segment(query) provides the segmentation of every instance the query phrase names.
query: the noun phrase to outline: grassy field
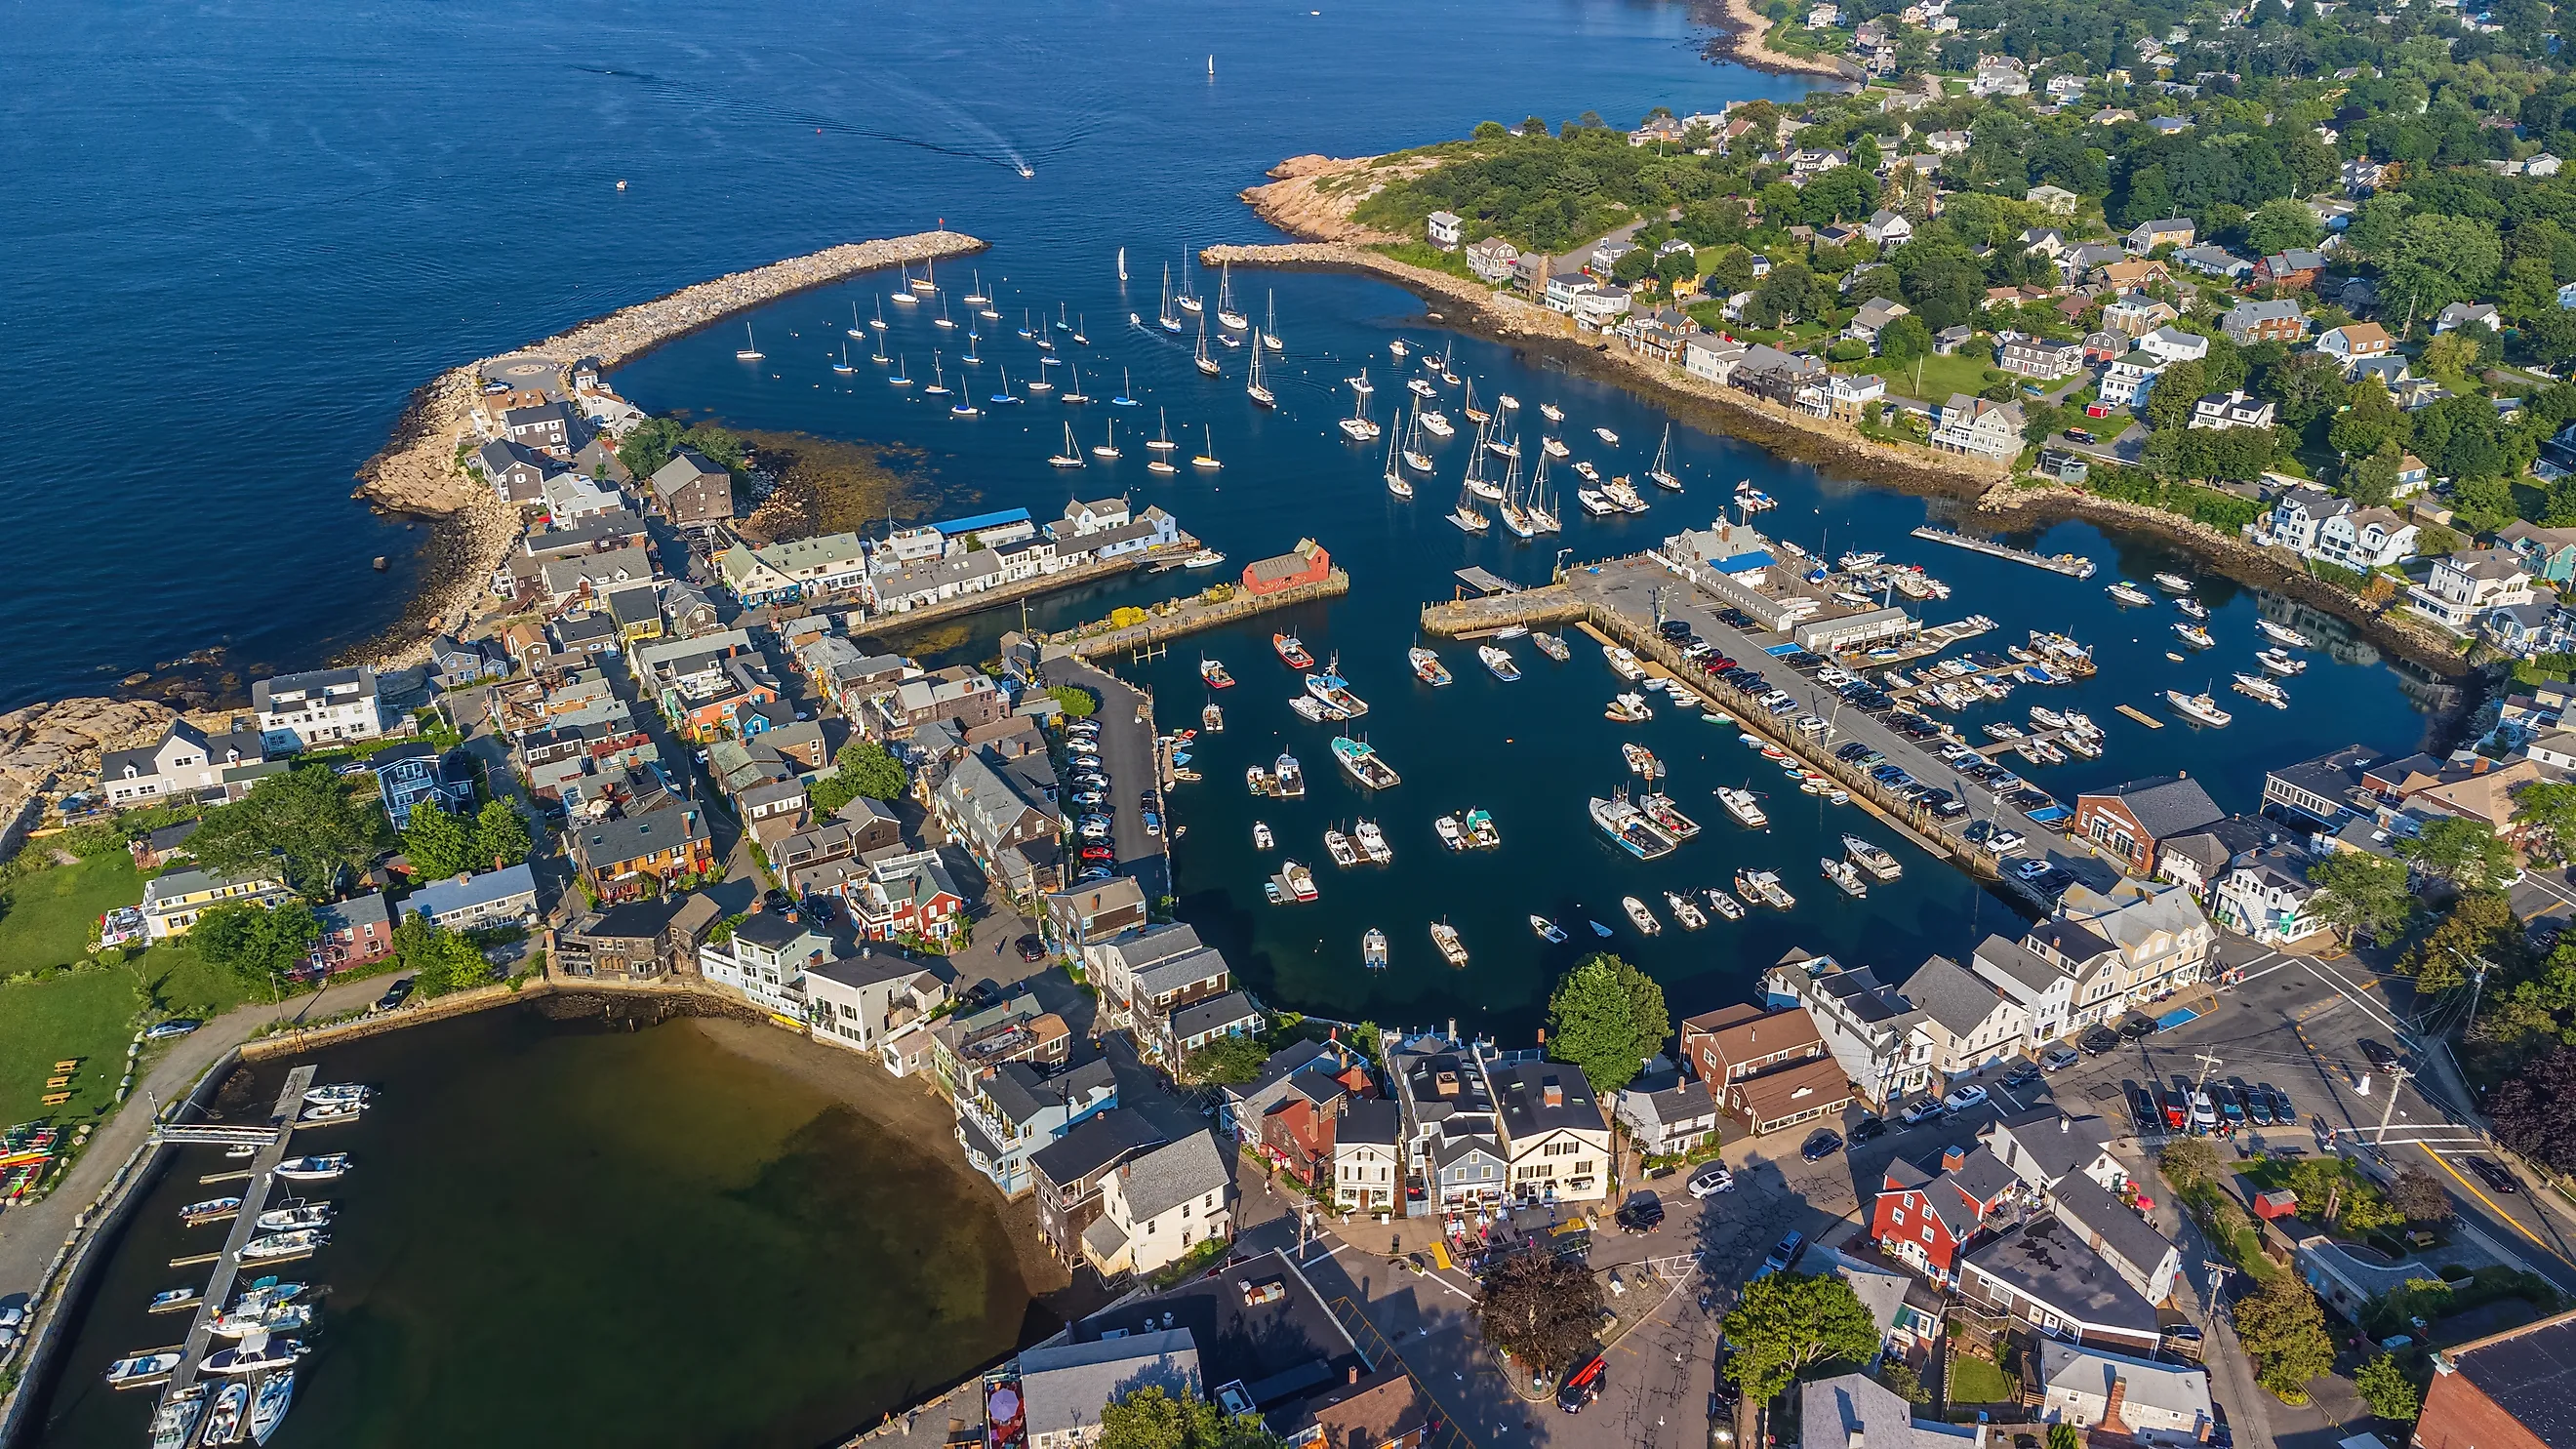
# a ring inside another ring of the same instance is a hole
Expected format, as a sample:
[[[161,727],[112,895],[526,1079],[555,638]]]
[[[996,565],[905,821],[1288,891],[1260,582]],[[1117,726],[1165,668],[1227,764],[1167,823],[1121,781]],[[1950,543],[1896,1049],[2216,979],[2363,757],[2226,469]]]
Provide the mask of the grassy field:
[[[1953,393],[1977,394],[1986,384],[1984,374],[1991,366],[1991,360],[1962,353],[1949,356],[1929,356],[1921,359],[1921,383],[1917,387],[1915,366],[1874,363],[1860,365],[1867,371],[1884,377],[1891,393],[1899,393],[1933,405],[1944,404]]]
[[[28,977],[0,987],[0,1126],[48,1114],[69,1118],[106,1114],[122,1069],[124,1048],[146,1006],[170,1015],[212,1016],[241,1003],[243,992],[236,979],[201,962],[182,942],[163,943],[128,959],[88,965],[97,917],[110,908],[139,901],[143,880],[128,858],[120,853],[26,875],[0,890],[0,978]],[[56,1060],[82,1059],[73,1075],[71,1102],[49,1109],[40,1104]]]
[[[1946,1399],[1953,1404],[1985,1404],[2006,1402],[2015,1397],[2016,1390],[1996,1365],[1985,1359],[1962,1353],[1953,1356],[1950,1362]]]

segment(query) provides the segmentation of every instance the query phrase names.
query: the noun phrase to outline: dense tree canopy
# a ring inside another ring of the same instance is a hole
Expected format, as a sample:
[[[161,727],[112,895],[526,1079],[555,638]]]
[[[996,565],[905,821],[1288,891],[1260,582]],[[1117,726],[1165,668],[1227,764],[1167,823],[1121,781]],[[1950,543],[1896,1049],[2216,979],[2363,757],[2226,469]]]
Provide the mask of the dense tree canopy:
[[[1614,1093],[1636,1078],[1647,1058],[1659,1052],[1672,1027],[1660,984],[1614,954],[1593,954],[1560,979],[1549,1002],[1549,1053],[1551,1057],[1580,1067],[1598,1094]]]
[[[354,797],[351,785],[322,764],[303,766],[260,779],[243,799],[210,810],[188,846],[204,867],[238,877],[282,871],[290,884],[308,897],[319,898],[341,872],[365,868],[388,843],[388,829],[381,812]]]

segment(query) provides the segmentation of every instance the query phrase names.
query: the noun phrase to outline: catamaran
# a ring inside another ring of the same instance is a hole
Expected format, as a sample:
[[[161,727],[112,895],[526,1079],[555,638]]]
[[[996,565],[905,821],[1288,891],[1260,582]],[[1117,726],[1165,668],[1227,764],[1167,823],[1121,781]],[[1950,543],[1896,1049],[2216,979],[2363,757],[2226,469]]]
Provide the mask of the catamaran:
[[[1255,334],[1255,341],[1250,364],[1246,391],[1251,400],[1258,405],[1267,408],[1276,407],[1276,396],[1261,380],[1262,375],[1259,336]]]
[[[1683,487],[1681,480],[1670,469],[1669,446],[1671,425],[1667,424],[1656,456],[1645,475],[1657,486],[1668,491],[1681,491]]]

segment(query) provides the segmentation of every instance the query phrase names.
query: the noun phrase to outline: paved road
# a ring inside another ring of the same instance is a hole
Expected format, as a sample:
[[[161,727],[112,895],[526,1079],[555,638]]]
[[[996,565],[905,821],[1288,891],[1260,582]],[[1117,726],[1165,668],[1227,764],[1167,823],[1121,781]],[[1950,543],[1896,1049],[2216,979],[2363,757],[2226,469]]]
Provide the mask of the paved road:
[[[1070,657],[1049,662],[1046,668],[1051,681],[1090,689],[1100,700],[1101,765],[1110,779],[1109,791],[1118,871],[1138,879],[1149,904],[1171,893],[1171,874],[1163,837],[1146,835],[1142,822],[1141,795],[1156,788],[1153,727],[1146,722],[1145,697],[1118,679]]]
[[[45,1267],[70,1232],[74,1217],[89,1206],[116,1170],[148,1136],[155,1102],[168,1102],[184,1094],[217,1059],[270,1022],[327,1017],[371,1003],[385,990],[386,980],[370,979],[327,988],[319,994],[292,998],[281,1004],[244,1006],[210,1021],[197,1031],[170,1044],[147,1049],[148,1065],[127,1104],[98,1129],[62,1182],[43,1200],[0,1211],[0,1307],[20,1303],[37,1284]]]

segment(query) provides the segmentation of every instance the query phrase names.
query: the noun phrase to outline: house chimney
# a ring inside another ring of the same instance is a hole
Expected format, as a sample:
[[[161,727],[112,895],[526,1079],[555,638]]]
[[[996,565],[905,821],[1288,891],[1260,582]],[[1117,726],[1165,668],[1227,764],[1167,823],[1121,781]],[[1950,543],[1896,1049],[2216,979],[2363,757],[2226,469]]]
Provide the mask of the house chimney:
[[[1867,1449],[1864,1431],[1857,1427],[1849,1431],[1847,1438],[1848,1449]]]
[[[2071,1118],[2061,1114],[2060,1123],[2060,1129],[2062,1135],[2068,1134],[2071,1130]]]
[[[1565,1100],[1561,1082],[1554,1075],[1544,1078],[1542,1092],[1544,1104],[1550,1108],[1561,1108]]]
[[[1943,1171],[1955,1171],[1963,1167],[1966,1154],[1965,1149],[1957,1146],[1950,1146],[1945,1148],[1941,1161]]]
[[[2131,1434],[2132,1430],[2123,1416],[2127,1386],[2126,1377],[2117,1377],[2113,1381],[2106,1399],[2105,1407],[2099,1427],[2106,1432],[2114,1434]]]
[[[1348,1367],[1346,1382],[1354,1385],[1359,1382],[1361,1371],[1359,1365],[1353,1364]]]

